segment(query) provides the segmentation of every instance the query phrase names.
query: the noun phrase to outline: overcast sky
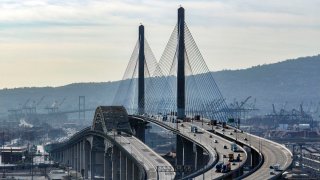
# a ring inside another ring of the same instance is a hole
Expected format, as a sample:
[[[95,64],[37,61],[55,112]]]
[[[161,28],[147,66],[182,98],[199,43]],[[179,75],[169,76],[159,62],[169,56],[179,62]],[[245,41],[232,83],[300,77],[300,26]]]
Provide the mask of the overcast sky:
[[[211,0],[207,1],[191,0],[185,1],[163,0],[129,0],[125,1],[111,0],[0,0],[0,88],[28,86],[58,86],[76,82],[96,82],[120,80],[125,69],[137,39],[138,27],[141,22],[145,25],[146,37],[157,59],[159,59],[173,29],[176,22],[177,9],[181,4],[186,10],[186,22],[210,70],[215,71],[226,69],[238,69],[245,68],[260,64],[273,63],[286,59],[319,54],[320,50],[320,0]]]

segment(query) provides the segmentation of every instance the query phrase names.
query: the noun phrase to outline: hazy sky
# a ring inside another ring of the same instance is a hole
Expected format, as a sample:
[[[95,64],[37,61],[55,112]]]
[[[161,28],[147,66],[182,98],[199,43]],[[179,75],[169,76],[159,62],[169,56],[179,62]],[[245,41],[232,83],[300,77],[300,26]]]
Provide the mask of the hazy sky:
[[[121,79],[137,39],[138,25],[144,23],[146,30],[146,37],[157,59],[159,59],[173,29],[176,22],[177,7],[181,4],[186,10],[186,21],[210,70],[215,71],[225,69],[236,69],[249,67],[254,65],[277,62],[289,58],[319,54],[320,42],[320,0],[211,0],[207,1],[191,0],[185,1],[163,0],[130,0],[124,1],[112,0],[0,0],[0,88],[9,87],[34,86],[57,86],[75,82],[96,82],[117,80]]]

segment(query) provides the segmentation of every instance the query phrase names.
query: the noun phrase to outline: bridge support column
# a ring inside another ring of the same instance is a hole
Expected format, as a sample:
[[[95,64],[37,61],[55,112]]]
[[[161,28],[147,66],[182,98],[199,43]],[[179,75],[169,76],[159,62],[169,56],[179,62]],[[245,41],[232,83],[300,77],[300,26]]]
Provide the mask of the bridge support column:
[[[67,148],[64,152],[65,152],[65,165],[67,166],[69,162],[69,158],[68,155],[69,157],[68,150]]]
[[[96,152],[92,150],[90,150],[90,178],[93,180],[94,179],[95,171],[94,166],[96,157],[95,159],[95,157],[96,153],[95,155]]]
[[[67,151],[63,150],[63,163],[65,166],[66,162],[66,152]]]
[[[135,127],[136,136],[140,141],[145,142],[145,130],[146,126],[145,123],[138,123],[138,126]]]
[[[134,179],[135,180],[139,180],[139,170],[138,166],[133,163],[133,171],[134,177],[133,175]]]
[[[95,179],[95,176],[103,176],[104,174],[104,152],[103,152],[92,150],[91,153],[91,171],[90,169],[91,175],[91,179]]]
[[[196,146],[196,158],[195,163],[196,161],[195,168],[196,169],[201,169],[203,167],[204,163],[203,149],[199,146]]]
[[[53,155],[55,156],[55,161],[59,162],[57,161],[59,161],[58,157],[58,153],[57,152]]]
[[[64,150],[64,162],[65,160],[64,164],[67,165],[68,163],[68,151],[66,150]]]
[[[196,165],[195,158],[194,146],[193,142],[190,141],[185,139],[179,135],[177,135],[177,139],[176,156],[176,165],[186,165],[191,166],[192,170],[195,168],[195,163]],[[183,174],[185,174],[184,172]]]
[[[105,180],[109,180],[112,179],[112,157],[111,159],[112,154],[107,152],[108,153],[104,153],[104,178]]]
[[[68,160],[69,158],[68,165],[69,167],[73,167],[73,163],[72,165],[73,162],[73,160],[72,156],[73,158],[72,149],[70,146],[68,149],[69,153],[69,155]]]
[[[120,151],[114,146],[112,150],[112,179],[115,180],[119,180],[120,174],[119,175],[120,162],[119,164],[120,156]]]
[[[72,161],[73,163],[72,154],[72,149],[70,146],[68,149],[69,156],[68,154],[68,166],[71,167],[72,167]]]
[[[73,148],[74,152],[74,158],[73,156],[74,160],[74,169],[77,173],[78,171],[78,157],[79,159],[78,150],[78,146],[77,148],[78,144],[75,144]]]
[[[253,150],[251,150],[251,154],[252,164],[251,163],[252,167],[258,166],[257,165],[259,164],[260,158],[259,153]]]
[[[120,151],[120,179],[123,180],[121,179],[126,179],[126,172],[127,174],[126,170],[127,166],[126,165],[126,157],[124,153]]]
[[[104,151],[95,151],[95,153],[93,154],[95,154],[93,158],[94,158],[94,163],[92,164],[93,168],[93,172],[95,176],[99,176],[100,177],[104,176],[104,157],[105,159],[104,153],[105,155]]]
[[[77,143],[77,158],[78,156],[77,161],[77,172],[80,172],[81,174],[81,155],[80,151],[81,147],[81,142]]]
[[[65,164],[65,151],[62,151],[62,164]]]
[[[183,145],[183,137],[182,137],[179,135],[177,135],[176,146],[176,165],[183,165],[184,159],[183,161],[184,155],[183,157],[184,152]]]
[[[55,155],[55,159],[58,163],[59,161],[59,152],[56,152]]]
[[[127,157],[126,158],[126,167],[127,171],[125,172],[127,172],[126,176],[126,180],[132,180],[134,176],[133,171],[133,166],[134,166],[132,161]]]
[[[70,147],[68,148],[69,152],[69,166],[72,167],[73,167],[73,160],[72,156],[73,158],[72,147]]]
[[[63,151],[61,151],[61,163],[63,163],[64,157]]]
[[[60,157],[60,152],[58,152],[57,155],[57,161],[60,162],[61,162]]]
[[[85,141],[84,144],[84,163],[83,161],[84,167],[84,175],[85,179],[88,179],[89,177],[89,173],[88,173],[90,169],[91,165],[90,167],[91,163],[90,165],[90,152],[91,154],[90,148],[91,150],[90,143],[87,141]]]
[[[67,164],[70,168],[72,163],[71,161],[71,157],[70,159],[71,155],[71,152],[70,147],[68,147],[67,152]]]
[[[83,141],[80,141],[79,146],[79,171],[82,177],[84,176],[83,171],[83,155],[84,157],[83,150]]]
[[[76,161],[75,156],[75,146],[73,146],[69,149],[71,149],[71,154],[72,166],[71,164],[72,169],[75,169],[75,159]]]
[[[184,142],[184,165],[187,165],[192,167],[192,171],[195,167],[194,168],[195,163],[195,156],[194,147],[194,143],[190,141],[185,139]]]

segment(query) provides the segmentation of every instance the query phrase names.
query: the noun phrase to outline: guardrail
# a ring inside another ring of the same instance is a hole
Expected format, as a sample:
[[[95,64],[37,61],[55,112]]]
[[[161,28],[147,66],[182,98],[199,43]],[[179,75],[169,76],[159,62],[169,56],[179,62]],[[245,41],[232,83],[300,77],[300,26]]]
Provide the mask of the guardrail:
[[[258,153],[260,158],[259,157],[259,162],[257,166],[256,166],[247,173],[242,175],[241,176],[236,178],[237,179],[242,179],[250,175],[255,172],[255,171],[261,167],[264,161],[264,157],[262,153],[260,152],[259,151],[256,147],[252,146],[249,145],[249,146],[245,143],[238,140],[237,141],[237,142],[247,146],[251,148]],[[216,133],[218,133],[224,138],[228,140],[234,141],[236,139],[234,139],[230,137],[225,135],[226,134],[222,134],[218,132]],[[241,165],[244,166],[244,165],[245,164]]]
[[[94,131],[91,130],[91,127],[88,127],[78,132],[71,137],[70,138],[70,139],[65,141],[61,143],[57,143],[58,147],[54,148],[51,152],[55,151],[59,151],[61,148],[71,146],[77,142],[81,141],[81,140],[83,137],[92,135],[97,136],[108,139],[111,143],[115,145],[123,152],[138,166],[139,172],[139,177],[144,178],[142,179],[147,179],[147,174],[145,169],[140,161],[139,161],[130,153],[124,148],[114,139],[106,134],[102,132]]]
[[[206,151],[209,156],[210,159],[213,158],[211,154],[208,149],[206,149],[203,145],[196,141],[188,137],[183,134],[178,130],[166,124],[162,123],[161,122],[161,121],[153,119],[148,117],[136,115],[129,115],[129,117],[131,117],[142,120],[143,121],[147,120],[156,124],[172,131],[177,134],[195,143],[199,146]],[[197,171],[186,176],[181,179],[184,180],[196,177],[204,173],[213,168],[218,161],[218,155],[216,151],[215,152],[215,159],[212,164],[208,165],[206,165],[202,168]]]

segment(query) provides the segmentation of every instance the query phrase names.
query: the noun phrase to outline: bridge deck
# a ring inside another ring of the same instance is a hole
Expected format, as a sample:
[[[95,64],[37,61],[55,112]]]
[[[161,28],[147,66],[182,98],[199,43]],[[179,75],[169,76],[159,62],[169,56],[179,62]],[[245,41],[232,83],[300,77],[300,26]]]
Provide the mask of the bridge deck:
[[[215,161],[216,162],[227,162],[228,160],[228,154],[232,154],[236,157],[237,154],[240,154],[241,158],[241,162],[235,162],[234,165],[231,165],[231,171],[227,173],[220,173],[216,172],[214,167],[207,171],[203,174],[195,178],[196,180],[199,179],[220,179],[225,177],[231,174],[245,163],[247,159],[247,156],[244,150],[240,147],[237,147],[241,150],[240,151],[235,153],[231,150],[230,146],[232,142],[218,136],[204,129],[200,128],[200,126],[197,126],[199,131],[201,132],[200,134],[196,134],[196,135],[193,139],[201,143],[202,144],[204,144],[209,145],[205,147],[210,147],[209,151],[210,150],[216,151],[217,155]],[[189,123],[182,123],[185,125],[183,129],[182,130],[180,126],[180,131],[183,131],[184,134],[187,134],[192,137],[194,133],[190,133],[190,129],[193,124]],[[224,145],[226,145],[228,149],[224,149]],[[223,158],[223,155],[226,155],[227,158]],[[214,140],[217,140],[217,143],[214,143]],[[209,138],[211,134],[212,138]]]
[[[227,173],[219,173],[215,172],[214,165],[218,162],[225,162],[229,159],[223,158],[223,154],[224,155],[228,156],[229,153],[235,153],[230,150],[230,146],[231,142],[221,137],[211,133],[203,129],[202,128],[202,133],[197,133],[195,137],[191,130],[190,131],[192,124],[190,123],[179,123],[179,128],[178,126],[179,131],[176,130],[176,123],[173,123],[165,121],[161,121],[162,118],[154,118],[138,116],[134,116],[154,123],[155,123],[165,128],[173,131],[181,135],[202,146],[206,149],[209,154],[210,159],[206,166],[203,169],[199,170],[194,174],[187,176],[191,176],[197,179],[220,179],[230,174],[235,170],[242,166],[244,162],[246,162],[247,158],[246,154],[243,149],[239,148],[242,150],[241,156],[242,162],[237,162],[231,166],[231,172]],[[224,149],[223,145],[227,145],[228,149]],[[215,138],[219,143],[214,143]],[[183,128],[181,124],[185,124]],[[209,138],[211,134],[212,138]]]
[[[147,175],[147,179],[153,180],[160,179],[166,179],[170,180],[174,179],[175,175],[173,166],[167,161],[142,142],[138,139],[133,136],[127,137],[128,136],[115,135],[114,138],[118,143],[122,145],[122,147],[140,162],[146,171]],[[164,166],[172,170],[170,171],[172,172],[158,172],[158,179],[157,176],[157,167],[159,167],[160,166]],[[111,133],[110,136],[114,136]]]
[[[247,133],[234,133],[234,128],[229,126],[223,133],[222,128],[216,129],[216,126],[213,126],[215,131],[220,135],[228,137],[244,144],[249,147],[253,147],[259,151],[261,150],[261,152],[264,158],[264,161],[260,168],[244,179],[271,179],[278,176],[281,176],[281,173],[285,170],[291,165],[292,161],[292,155],[290,151],[284,146],[279,144],[257,136]],[[279,163],[281,171],[275,171],[269,168],[274,165]],[[211,125],[204,124],[204,129],[212,129]],[[229,135],[231,131],[234,135]],[[246,138],[248,140],[243,140]]]
[[[88,136],[97,136],[105,138],[114,141],[122,147],[129,154],[141,164],[145,170],[147,174],[147,179],[156,180],[157,178],[157,166],[166,166],[172,172],[158,172],[158,179],[174,179],[175,175],[173,166],[167,161],[143,143],[138,139],[132,136],[125,134],[114,134],[110,132],[106,134],[102,132],[98,131],[94,131],[89,127],[78,132],[67,140],[57,144],[59,144],[55,150],[63,149],[69,145],[79,141],[81,139]]]

